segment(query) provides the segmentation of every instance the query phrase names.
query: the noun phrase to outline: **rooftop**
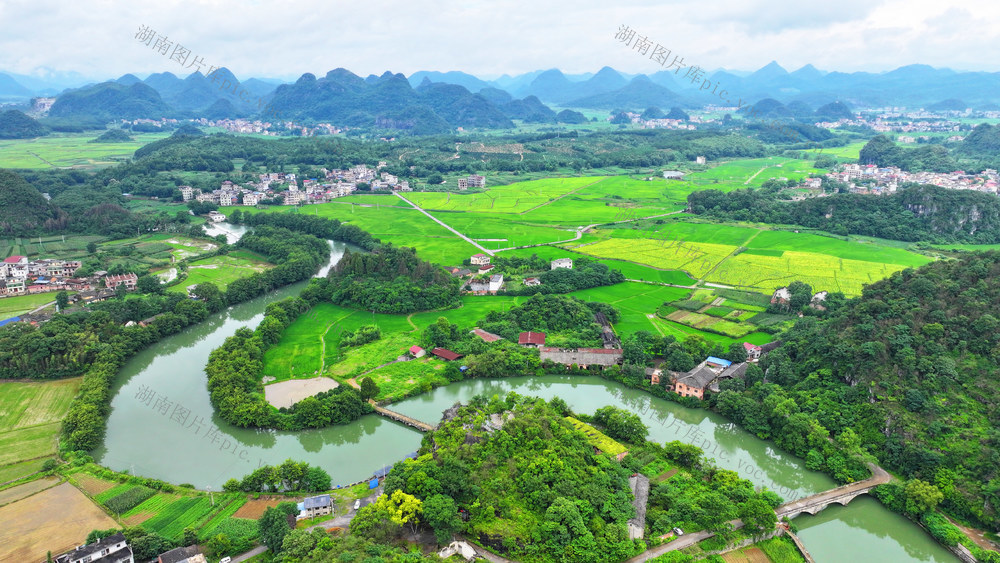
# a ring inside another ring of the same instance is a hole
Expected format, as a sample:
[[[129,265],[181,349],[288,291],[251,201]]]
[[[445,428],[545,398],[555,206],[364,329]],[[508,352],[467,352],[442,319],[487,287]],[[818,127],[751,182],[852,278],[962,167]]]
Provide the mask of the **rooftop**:
[[[541,346],[545,344],[546,337],[546,333],[540,332],[532,332],[521,332],[519,335],[518,343],[522,345],[529,344]]]
[[[494,342],[503,338],[496,334],[476,328],[471,331],[471,332],[486,342]]]
[[[449,350],[442,348],[434,348],[430,353],[441,358],[449,361],[457,359],[461,357],[461,355]]]
[[[331,505],[331,498],[329,494],[325,494],[312,497],[308,497],[303,500],[303,504],[305,509],[324,507]]]

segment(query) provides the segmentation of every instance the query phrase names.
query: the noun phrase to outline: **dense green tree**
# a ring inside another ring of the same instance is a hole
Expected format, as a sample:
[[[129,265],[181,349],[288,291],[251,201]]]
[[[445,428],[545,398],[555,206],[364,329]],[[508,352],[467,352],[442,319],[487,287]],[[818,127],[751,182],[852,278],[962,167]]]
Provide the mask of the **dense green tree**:
[[[288,524],[285,512],[276,508],[268,508],[258,521],[258,533],[262,543],[266,546],[274,553],[281,553],[284,540],[291,530]]]
[[[435,494],[426,499],[423,504],[423,519],[432,529],[439,545],[446,544],[451,541],[454,533],[460,531],[461,525],[457,506],[453,498],[442,494]]]

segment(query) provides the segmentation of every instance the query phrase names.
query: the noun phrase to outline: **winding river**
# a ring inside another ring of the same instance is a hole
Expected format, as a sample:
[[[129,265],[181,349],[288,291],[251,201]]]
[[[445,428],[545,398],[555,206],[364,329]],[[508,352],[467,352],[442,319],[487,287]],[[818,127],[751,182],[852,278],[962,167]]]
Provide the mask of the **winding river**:
[[[237,428],[218,419],[210,405],[204,369],[209,353],[240,327],[256,327],[268,303],[299,293],[304,282],[212,315],[208,320],[157,343],[136,355],[125,365],[113,391],[112,410],[104,443],[94,454],[101,464],[115,469],[218,491],[228,478],[238,478],[263,464],[275,465],[291,457],[324,467],[338,484],[354,483],[371,476],[374,470],[392,464],[420,447],[421,433],[373,414],[348,425],[303,432],[256,431]],[[807,470],[802,462],[739,428],[717,414],[685,407],[592,376],[546,376],[462,381],[395,404],[392,409],[434,424],[446,408],[479,394],[501,394],[510,391],[547,398],[560,396],[577,412],[591,412],[606,404],[632,409],[650,426],[650,439],[661,442],[675,439],[700,446],[719,466],[736,471],[759,486],[769,487],[787,500],[826,490],[836,484],[826,475]],[[916,526],[885,509],[876,500],[863,496],[846,507],[833,506],[814,516],[804,515],[795,519],[801,538],[817,561],[956,561],[954,557]],[[331,265],[337,262],[347,245],[332,242]],[[221,225],[219,232],[240,236],[230,225]]]

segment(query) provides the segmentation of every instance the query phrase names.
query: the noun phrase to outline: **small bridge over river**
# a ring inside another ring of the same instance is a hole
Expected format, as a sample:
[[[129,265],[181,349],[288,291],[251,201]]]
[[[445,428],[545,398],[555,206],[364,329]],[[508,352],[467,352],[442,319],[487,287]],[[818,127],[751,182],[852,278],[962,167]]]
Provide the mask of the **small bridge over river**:
[[[882,468],[871,464],[872,477],[863,481],[853,483],[822,492],[805,498],[783,504],[774,511],[779,519],[784,517],[793,518],[803,513],[814,515],[834,503],[845,506],[856,497],[865,494],[878,485],[888,483],[892,477]]]
[[[803,513],[816,514],[833,503],[845,506],[856,497],[869,492],[876,486],[890,482],[892,478],[884,469],[873,464],[869,464],[872,475],[869,479],[831,489],[805,498],[783,504],[774,510],[779,520],[784,517],[793,518]],[[702,531],[683,535],[670,542],[650,549],[629,559],[626,563],[637,563],[644,562],[670,551],[682,549],[715,535],[709,531]],[[744,525],[741,520],[734,520],[730,522],[735,530]],[[798,544],[805,554],[804,547]]]
[[[372,402],[372,405],[375,411],[380,415],[409,426],[422,432],[427,432],[435,430],[436,427],[424,422],[417,420],[413,418],[377,405]]]

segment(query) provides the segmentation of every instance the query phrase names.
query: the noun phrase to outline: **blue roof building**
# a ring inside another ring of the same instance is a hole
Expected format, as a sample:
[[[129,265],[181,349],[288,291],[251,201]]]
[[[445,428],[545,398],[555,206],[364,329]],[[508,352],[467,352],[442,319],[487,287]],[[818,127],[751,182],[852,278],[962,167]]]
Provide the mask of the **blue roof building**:
[[[707,363],[717,365],[723,367],[728,367],[732,365],[731,361],[712,356],[709,356],[706,360]]]
[[[19,317],[13,317],[8,319],[2,320],[0,320],[0,327],[4,326],[7,324],[20,321],[22,319]]]

